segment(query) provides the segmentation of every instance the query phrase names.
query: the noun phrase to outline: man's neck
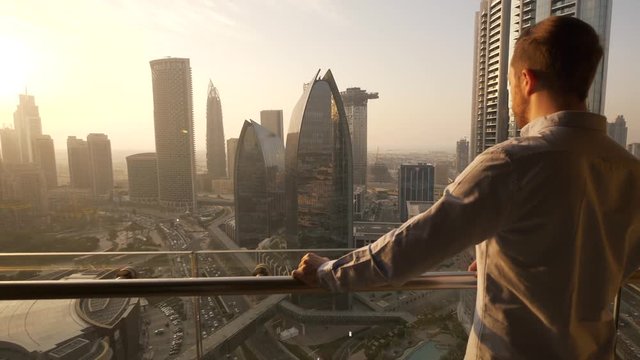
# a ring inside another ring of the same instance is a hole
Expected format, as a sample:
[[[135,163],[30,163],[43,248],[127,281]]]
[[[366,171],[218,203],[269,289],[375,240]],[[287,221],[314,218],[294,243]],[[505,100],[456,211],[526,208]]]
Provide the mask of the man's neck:
[[[560,99],[560,97],[556,97],[548,93],[543,94],[536,94],[540,96],[532,96],[529,108],[528,115],[529,122],[541,117],[547,116],[554,113],[562,111],[581,111],[585,112],[588,111],[585,101],[581,101],[570,99]]]

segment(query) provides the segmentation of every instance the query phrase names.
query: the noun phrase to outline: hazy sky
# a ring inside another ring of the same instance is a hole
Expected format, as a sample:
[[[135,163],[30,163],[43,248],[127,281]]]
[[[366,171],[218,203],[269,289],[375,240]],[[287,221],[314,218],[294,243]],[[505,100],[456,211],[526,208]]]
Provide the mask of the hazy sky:
[[[355,86],[380,93],[380,99],[369,101],[369,152],[376,148],[405,150],[454,149],[456,139],[469,135],[470,126],[474,13],[479,7],[480,0],[358,1],[273,0],[197,1],[106,1],[46,1],[8,0],[0,2],[0,124],[12,124],[19,93],[27,86],[40,108],[44,133],[52,134],[57,148],[65,148],[67,135],[85,136],[91,132],[104,132],[110,136],[113,149],[154,150],[153,114],[150,60],[167,56],[190,58],[193,74],[195,130],[197,151],[205,147],[205,111],[207,82],[211,79],[221,94],[226,138],[238,137],[244,118],[259,121],[259,110],[283,108],[286,130],[292,109],[302,92],[302,84],[310,79],[319,68],[333,70],[340,90]],[[615,0],[613,9],[605,115],[612,119],[618,114],[624,114],[629,126],[629,142],[640,142],[640,105],[637,88],[640,81],[640,44],[635,38],[640,29],[637,19],[640,9],[639,0]]]

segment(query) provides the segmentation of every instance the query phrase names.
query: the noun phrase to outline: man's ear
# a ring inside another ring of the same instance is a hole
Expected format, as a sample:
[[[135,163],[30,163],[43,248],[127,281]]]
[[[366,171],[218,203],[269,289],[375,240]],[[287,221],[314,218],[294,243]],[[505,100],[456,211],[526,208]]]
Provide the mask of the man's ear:
[[[529,69],[523,69],[521,72],[521,80],[520,84],[523,95],[530,96],[535,92],[536,92],[539,80],[535,72]]]

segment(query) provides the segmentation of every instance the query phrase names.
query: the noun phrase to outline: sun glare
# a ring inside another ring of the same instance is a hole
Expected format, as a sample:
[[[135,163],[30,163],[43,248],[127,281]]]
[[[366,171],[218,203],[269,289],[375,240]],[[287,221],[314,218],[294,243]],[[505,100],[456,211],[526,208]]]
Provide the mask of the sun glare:
[[[30,78],[34,70],[35,56],[29,47],[17,39],[5,37],[0,34],[0,53],[4,54],[0,58],[0,97],[15,96],[19,93],[23,92],[26,87],[28,87]]]

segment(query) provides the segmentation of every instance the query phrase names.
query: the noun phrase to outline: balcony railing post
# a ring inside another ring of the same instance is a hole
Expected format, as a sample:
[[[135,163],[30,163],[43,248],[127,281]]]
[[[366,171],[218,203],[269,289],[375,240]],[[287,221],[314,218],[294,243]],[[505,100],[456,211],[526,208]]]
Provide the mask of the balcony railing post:
[[[616,332],[616,336],[615,338],[617,343],[617,333],[619,328],[620,318],[621,294],[622,296],[622,287],[620,287],[616,296],[614,300],[613,315],[613,317],[615,325]],[[614,344],[614,351],[615,353],[615,348],[617,344],[615,342]]]
[[[200,315],[200,297],[194,295],[192,298],[193,307],[193,311],[194,325],[196,333],[195,340],[196,338],[196,345],[197,359],[200,360],[202,357],[202,345]],[[195,278],[199,277],[198,264],[198,254],[194,251],[190,252],[191,276]]]

